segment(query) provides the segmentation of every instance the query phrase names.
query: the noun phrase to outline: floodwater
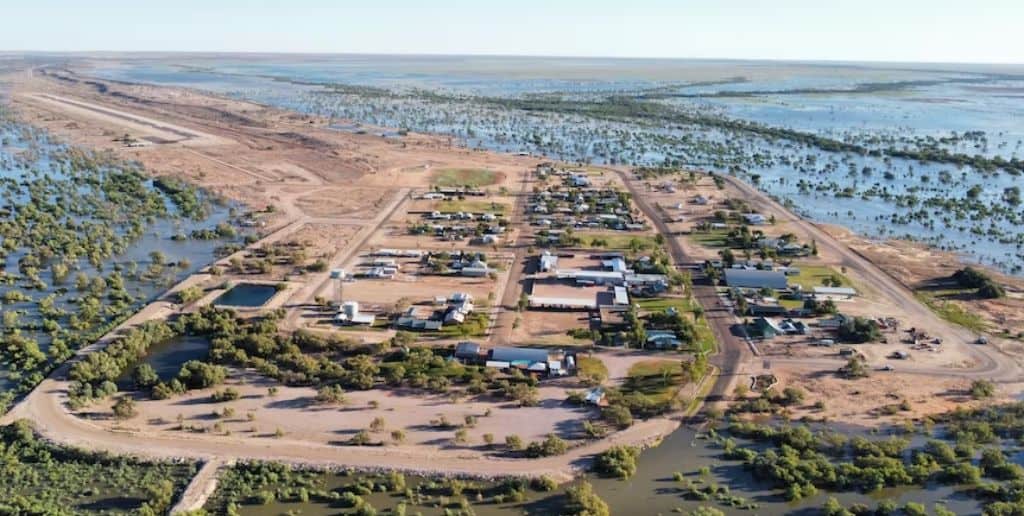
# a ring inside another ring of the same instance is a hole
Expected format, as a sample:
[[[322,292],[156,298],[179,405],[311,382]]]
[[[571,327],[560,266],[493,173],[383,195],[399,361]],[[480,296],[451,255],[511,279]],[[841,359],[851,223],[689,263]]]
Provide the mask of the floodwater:
[[[972,156],[1024,159],[1024,67],[735,62],[674,60],[582,59],[443,56],[325,56],[246,58],[223,56],[184,61],[173,58],[100,63],[88,73],[120,80],[189,86],[299,111],[366,124],[451,135],[473,148],[542,154],[567,161],[653,165],[673,163],[740,175],[812,220],[842,225],[872,239],[902,238],[923,242],[1014,274],[1024,274],[1024,208],[1004,200],[1007,190],[1019,186],[1021,176],[949,164],[839,152],[705,123],[651,124],[640,118],[607,118],[564,112],[529,112],[505,107],[500,101],[546,95],[559,99],[619,102],[611,96],[654,95],[654,102],[699,119],[751,121],[769,128],[795,130],[869,148],[936,149]],[[971,201],[965,195],[976,186],[982,190]],[[883,85],[877,90],[859,91],[857,87]],[[337,83],[357,89],[335,90]]]
[[[730,514],[788,515],[797,514],[820,514],[820,509],[829,497],[834,497],[846,506],[858,503],[873,507],[883,500],[890,500],[901,506],[907,502],[921,503],[930,509],[937,502],[960,515],[981,514],[980,504],[968,496],[964,487],[933,485],[922,487],[889,488],[869,493],[850,492],[830,493],[822,491],[815,495],[796,502],[788,502],[783,498],[781,490],[772,488],[757,480],[739,462],[723,460],[721,448],[689,427],[682,427],[668,436],[660,446],[644,451],[639,459],[637,475],[625,481],[592,477],[588,478],[601,498],[609,504],[612,514],[670,514],[676,512],[688,513],[702,506],[713,506]],[[561,488],[550,495],[529,490],[526,502],[500,504],[476,503],[472,506],[474,513],[484,516],[508,516],[516,514],[553,514],[564,500]],[[240,513],[253,516],[272,516],[294,511],[306,516],[324,516],[338,514],[340,506],[323,503],[286,502],[263,505],[242,505]],[[682,483],[672,479],[675,472],[682,473],[686,479],[702,485],[728,486],[730,495],[758,505],[751,509],[738,509],[713,500],[699,501],[687,498]],[[379,511],[395,508],[405,498],[401,494],[375,493],[362,497]],[[326,489],[334,490],[352,482],[354,478],[327,473],[323,477]],[[410,515],[420,512],[426,515],[444,514],[444,507],[411,505],[407,508]],[[407,484],[412,487],[426,480],[407,475]],[[705,466],[711,471],[704,477],[699,472]]]
[[[273,297],[277,293],[277,288],[272,285],[268,285],[248,283],[239,283],[228,290],[215,299],[213,304],[219,306],[252,307],[259,307],[263,305]]]
[[[208,356],[210,344],[208,339],[204,337],[180,335],[155,344],[150,347],[144,359],[139,362],[151,365],[161,381],[169,381],[175,377],[183,364],[191,360],[203,360]],[[132,390],[132,377],[134,367],[124,373],[117,383],[120,390]]]
[[[230,207],[210,198],[208,214],[203,220],[193,220],[180,214],[169,198],[164,200],[170,216],[139,221],[144,229],[143,233],[123,250],[95,266],[84,256],[70,263],[70,277],[64,282],[51,281],[48,265],[42,270],[43,288],[28,288],[20,281],[0,283],[0,296],[11,289],[26,293],[31,299],[3,305],[4,311],[20,311],[21,334],[36,340],[42,353],[47,353],[53,336],[37,324],[41,319],[37,301],[54,294],[54,305],[73,315],[78,309],[77,300],[81,294],[74,286],[76,274],[83,273],[89,278],[107,277],[117,270],[131,299],[130,307],[138,308],[162,295],[169,287],[208,264],[214,259],[216,248],[225,244],[227,240],[202,240],[180,237],[198,229],[210,229],[231,220]],[[37,179],[41,173],[50,181],[58,182],[66,179],[61,165],[51,159],[51,152],[64,148],[41,133],[29,131],[22,127],[0,127],[0,179],[17,182]],[[13,249],[3,257],[6,274],[18,276],[19,260],[26,254],[26,249]],[[0,364],[0,392],[15,388],[7,369]],[[153,252],[159,252],[162,263],[156,276],[147,276],[146,272],[154,263]],[[29,148],[34,160],[27,164],[20,162]],[[130,220],[114,228],[120,235],[124,235]],[[75,223],[84,219],[71,216]],[[67,327],[66,317],[59,323]],[[8,202],[21,201],[26,199],[9,199]]]

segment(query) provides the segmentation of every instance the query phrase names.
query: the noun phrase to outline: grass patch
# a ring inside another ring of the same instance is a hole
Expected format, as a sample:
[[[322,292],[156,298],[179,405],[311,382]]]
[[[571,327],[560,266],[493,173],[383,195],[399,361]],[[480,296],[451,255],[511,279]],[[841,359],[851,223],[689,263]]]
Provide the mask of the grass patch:
[[[723,248],[727,245],[727,230],[713,230],[706,232],[694,232],[689,234],[688,238],[695,243],[704,247]]]
[[[690,299],[681,297],[658,297],[654,298],[635,298],[631,301],[636,305],[641,312],[663,312],[669,308],[674,308],[681,313],[685,312],[689,312],[693,310],[693,303]]]
[[[636,363],[629,369],[627,378],[623,385],[622,390],[624,394],[640,393],[655,401],[665,402],[673,399],[683,383],[681,364],[679,360],[647,360]]]
[[[487,313],[477,312],[467,317],[464,323],[453,325],[445,325],[435,334],[442,338],[450,338],[481,337],[485,336],[490,322]]]
[[[804,307],[804,303],[802,300],[790,299],[779,299],[778,302],[780,305],[790,310],[800,309]]]
[[[594,248],[626,250],[652,250],[658,246],[654,236],[648,234],[626,233],[588,233],[583,234],[577,233],[575,234],[581,238],[581,245]]]
[[[432,179],[432,184],[441,187],[459,187],[463,186],[476,188],[493,184],[497,181],[498,176],[496,172],[485,169],[451,168],[438,170],[434,175]]]
[[[822,286],[825,279],[834,276],[842,280],[842,286],[847,287],[853,286],[849,278],[831,267],[825,266],[794,264],[793,266],[799,268],[800,274],[788,277],[790,284],[799,284],[806,290]]]
[[[466,212],[475,213],[479,213],[488,212],[500,215],[505,213],[508,208],[508,204],[504,203],[485,201],[454,200],[438,201],[434,206],[434,210],[444,213]]]
[[[711,329],[706,317],[700,317],[699,319],[695,318],[695,327],[697,331],[696,349],[694,351],[710,354],[716,353],[718,350],[717,341]]]
[[[977,313],[968,311],[957,303],[939,299],[927,293],[918,292],[914,294],[918,299],[944,320],[963,327],[978,333],[987,332],[988,326],[984,319]]]
[[[608,378],[609,373],[607,368],[603,361],[598,358],[590,356],[577,356],[577,363],[578,373],[581,377],[594,378],[602,381]]]
[[[696,318],[693,312],[697,304],[693,299],[680,297],[658,297],[656,298],[633,298],[632,302],[636,304],[641,314],[663,312],[670,308],[674,308],[694,323],[697,337],[693,345],[689,349],[689,351],[709,353],[715,352],[717,348],[717,343],[713,333],[705,317]]]

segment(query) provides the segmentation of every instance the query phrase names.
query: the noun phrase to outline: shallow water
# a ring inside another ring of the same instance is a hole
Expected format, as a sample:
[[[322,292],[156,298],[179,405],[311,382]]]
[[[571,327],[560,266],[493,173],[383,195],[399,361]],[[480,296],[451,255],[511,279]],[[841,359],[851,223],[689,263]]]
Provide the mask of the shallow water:
[[[953,153],[1011,158],[1024,156],[1024,103],[1020,102],[1024,76],[994,75],[986,84],[943,82],[978,77],[975,72],[1021,73],[1015,69],[967,67],[943,71],[922,66],[840,65],[669,60],[582,60],[564,59],[366,56],[319,56],[288,61],[277,59],[206,59],[196,68],[177,68],[173,59],[98,68],[95,74],[124,80],[186,85],[300,111],[377,125],[453,135],[472,147],[511,152],[528,151],[564,160],[603,163],[661,164],[667,160],[723,172],[735,172],[749,180],[760,175],[759,188],[790,203],[799,213],[818,221],[840,224],[871,238],[909,238],[961,253],[965,258],[1024,275],[1024,209],[1005,205],[1007,214],[986,212],[984,206],[1003,206],[1003,189],[1018,185],[1020,178],[1006,173],[984,174],[967,167],[823,151],[800,144],[702,125],[671,127],[646,125],[642,119],[612,121],[568,114],[526,113],[474,101],[475,95],[505,98],[556,91],[561,98],[603,98],[613,92],[667,92],[712,94],[725,91],[780,92],[744,97],[669,98],[659,101],[690,114],[759,122],[775,128],[795,129],[873,148],[888,146],[915,148],[932,143]],[[982,187],[982,208],[973,208],[960,217],[913,202],[962,198],[974,184]],[[316,87],[317,82],[367,86],[399,92],[398,97],[337,92]],[[921,85],[869,93],[849,93],[858,84],[922,81]],[[457,94],[449,100],[414,93],[416,88]],[[970,131],[983,131],[982,138],[937,139]],[[826,89],[828,93],[786,93],[806,89]],[[852,196],[836,196],[843,188],[852,188]],[[813,188],[806,190],[796,186],[802,178]]]
[[[924,504],[930,510],[934,504],[941,503],[957,514],[980,514],[980,504],[965,494],[965,489],[954,486],[930,485],[923,487],[889,488],[870,493],[849,492],[835,493],[820,492],[814,496],[795,502],[788,502],[783,498],[781,490],[773,489],[756,479],[737,462],[721,459],[722,450],[710,441],[702,438],[692,429],[683,427],[668,436],[660,446],[644,451],[639,459],[637,475],[627,480],[587,477],[600,497],[608,503],[612,514],[671,514],[681,509],[684,514],[703,506],[713,506],[731,514],[760,514],[764,515],[817,514],[829,497],[835,497],[846,507],[859,502],[873,508],[882,500],[891,500],[901,506],[910,501]],[[550,514],[559,509],[562,500],[561,489],[549,495],[530,491],[527,502],[496,505],[488,503],[472,504],[475,514],[499,516],[518,514]],[[681,483],[673,480],[673,472],[680,472],[690,481],[729,487],[730,494],[758,504],[757,509],[741,509],[725,506],[712,500],[698,501],[685,498]],[[243,505],[240,513],[255,516],[271,516],[293,511],[315,516],[338,514],[339,507],[324,503],[287,502],[264,505]],[[375,493],[362,497],[378,510],[396,507],[404,498],[401,494]],[[322,477],[328,490],[338,489],[353,481],[352,477],[326,474]],[[444,514],[443,508],[430,506],[410,506],[407,513]],[[425,480],[407,475],[407,484],[414,485]],[[709,467],[710,475],[703,478],[698,471],[703,467]],[[924,441],[919,435],[914,441]]]
[[[156,344],[150,347],[144,359],[139,362],[151,365],[161,381],[169,381],[175,377],[184,363],[193,360],[203,360],[208,356],[210,344],[207,338],[194,336],[177,336]],[[132,377],[133,367],[122,375],[117,382],[119,389],[124,390],[133,390]]]
[[[263,305],[273,297],[277,291],[276,287],[271,285],[267,285],[248,283],[239,283],[228,290],[215,299],[213,304],[220,306],[253,307],[258,307]]]
[[[28,295],[32,300],[2,305],[4,311],[20,310],[21,334],[36,340],[42,353],[48,352],[52,338],[49,333],[36,326],[42,320],[36,301],[53,294],[55,306],[74,314],[79,309],[76,300],[83,294],[75,288],[75,276],[81,272],[89,278],[107,277],[117,270],[123,280],[126,292],[132,297],[131,306],[136,309],[157,298],[170,286],[202,268],[214,259],[215,249],[225,244],[225,240],[174,239],[175,235],[187,235],[197,229],[210,229],[230,220],[230,206],[211,201],[206,218],[197,221],[180,215],[171,200],[164,198],[169,213],[167,217],[142,220],[143,233],[121,252],[117,252],[96,267],[84,256],[70,263],[68,278],[62,282],[53,281],[47,264],[40,270],[40,278],[46,283],[43,289],[28,288],[22,281],[0,284],[0,295],[11,290],[18,290]],[[61,164],[52,161],[50,153],[63,149],[62,145],[51,141],[44,135],[24,127],[10,126],[0,128],[0,180],[17,182],[42,176],[55,183],[66,180]],[[5,256],[5,271],[18,275],[19,261],[25,254],[25,249],[14,249]],[[158,276],[146,278],[144,273],[153,262],[151,253],[159,251],[164,264]],[[9,371],[0,365],[0,390],[10,390],[16,386],[8,377]],[[120,236],[126,234],[128,221],[119,221],[115,229]],[[77,223],[90,217],[73,215],[69,218]],[[60,319],[61,326],[68,327],[67,317]],[[7,202],[17,202],[25,199],[9,197]],[[26,149],[32,149],[32,154],[26,154]]]

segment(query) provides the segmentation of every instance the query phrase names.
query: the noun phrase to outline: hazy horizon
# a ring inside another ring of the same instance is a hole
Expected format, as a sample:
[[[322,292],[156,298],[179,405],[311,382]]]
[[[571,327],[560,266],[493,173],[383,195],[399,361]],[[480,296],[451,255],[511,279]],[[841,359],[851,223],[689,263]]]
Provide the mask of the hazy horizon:
[[[464,0],[444,0],[428,6],[409,0],[386,0],[378,3],[299,0],[295,2],[223,0],[218,2],[183,0],[174,4],[141,5],[121,0],[98,0],[87,5],[67,0],[41,0],[31,3],[5,7],[6,27],[0,35],[0,48],[8,52],[127,52],[184,53],[438,55],[664,59],[971,64],[1023,64],[1024,42],[1014,35],[1024,16],[1024,4],[1008,0],[986,0],[968,5],[953,0],[888,2],[882,0],[840,1],[823,4],[809,0],[782,0],[768,4],[752,0],[739,0],[713,5],[693,1],[637,0],[626,5],[610,1],[567,0],[555,3],[534,0],[484,5]]]

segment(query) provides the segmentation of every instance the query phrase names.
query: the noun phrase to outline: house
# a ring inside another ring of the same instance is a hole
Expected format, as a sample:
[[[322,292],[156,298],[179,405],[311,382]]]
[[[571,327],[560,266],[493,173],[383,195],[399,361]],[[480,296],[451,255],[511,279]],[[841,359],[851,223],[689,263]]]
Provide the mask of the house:
[[[485,265],[486,266],[480,267],[471,266],[467,267],[463,267],[460,272],[461,276],[474,277],[484,277],[488,275],[491,271],[491,269]]]
[[[459,342],[456,346],[454,358],[464,363],[471,364],[482,363],[486,356],[479,344],[472,342],[467,341],[463,342]]]
[[[527,348],[505,347],[496,347],[490,351],[490,358],[488,363],[496,362],[500,364],[509,364],[504,368],[516,368],[539,372],[546,372],[549,368],[548,362],[552,356],[547,349]]]
[[[442,329],[443,322],[439,320],[425,319],[420,319],[404,316],[397,319],[396,324],[399,328],[401,328],[418,331],[436,331]]]
[[[602,261],[602,266],[606,269],[614,272],[625,273],[632,273],[632,270],[629,269],[624,259],[620,257],[616,257],[609,260]]]
[[[413,330],[426,331],[436,331],[441,329],[443,325],[443,320],[433,318],[434,314],[432,310],[428,311],[412,305],[404,314],[396,320],[396,327]]]
[[[445,324],[462,324],[470,314],[472,314],[475,308],[470,297],[457,302],[453,302],[444,315],[443,320]]]
[[[691,199],[691,203],[698,205],[707,205],[709,201],[709,199],[708,198],[702,195],[698,195]]]
[[[554,255],[545,250],[539,259],[539,267],[542,272],[548,272],[557,268],[558,260],[558,256]]]
[[[775,290],[782,290],[788,288],[788,279],[782,272],[774,271],[734,269],[730,268],[725,270],[725,277],[726,285],[733,288],[758,289],[767,288]]]
[[[768,219],[761,214],[757,213],[747,213],[742,215],[743,220],[749,225],[763,225],[768,223]]]
[[[662,350],[667,349],[671,349],[675,350],[681,347],[682,343],[673,331],[663,330],[647,330],[646,347]]]
[[[823,329],[832,330],[838,330],[839,327],[846,323],[849,318],[843,314],[837,314],[831,318],[823,319],[818,321],[818,326]]]
[[[585,187],[589,187],[590,183],[589,178],[582,174],[572,174],[569,179],[571,185],[578,188]]]
[[[751,336],[769,339],[784,333],[783,330],[770,320],[764,317],[759,317],[750,324],[749,328]]]
[[[485,234],[481,236],[474,239],[473,243],[482,245],[486,245],[495,244],[499,242],[499,237],[493,234]]]
[[[806,335],[810,332],[808,326],[802,322],[789,319],[785,319],[778,324],[778,327],[787,335]]]
[[[386,279],[393,279],[397,272],[394,268],[382,267],[375,267],[366,272],[366,276],[371,278]]]
[[[338,323],[348,325],[373,325],[375,321],[375,316],[371,314],[360,313],[358,301],[348,301],[343,304],[335,319]]]

